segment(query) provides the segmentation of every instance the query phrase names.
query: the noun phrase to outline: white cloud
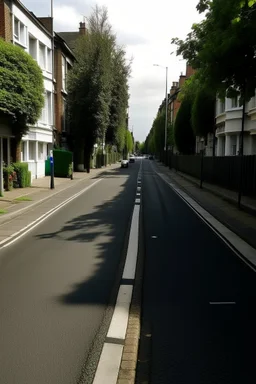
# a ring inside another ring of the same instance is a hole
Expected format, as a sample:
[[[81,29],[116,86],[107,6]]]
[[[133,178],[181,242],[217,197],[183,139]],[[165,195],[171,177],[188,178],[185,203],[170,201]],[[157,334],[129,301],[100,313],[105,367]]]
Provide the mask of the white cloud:
[[[127,45],[127,58],[133,57],[133,70],[130,82],[130,129],[133,125],[136,139],[143,141],[151,126],[158,109],[165,95],[165,69],[152,66],[156,63],[169,67],[168,85],[169,89],[172,81],[177,81],[181,71],[185,72],[185,62],[180,60],[174,55],[169,54],[176,49],[170,44],[172,36],[184,38],[190,30],[193,23],[198,21],[202,18],[197,14],[196,7],[198,0],[184,0],[177,2],[166,0],[160,0],[151,3],[147,0],[98,0],[96,4],[108,6],[109,18],[112,25],[117,34],[119,43]],[[83,16],[88,16],[96,2],[92,0],[87,1],[81,0],[54,0],[55,31],[65,31],[78,30],[79,22],[83,20]],[[37,15],[42,16],[49,14],[50,4],[46,5],[45,0],[23,0],[24,4]]]

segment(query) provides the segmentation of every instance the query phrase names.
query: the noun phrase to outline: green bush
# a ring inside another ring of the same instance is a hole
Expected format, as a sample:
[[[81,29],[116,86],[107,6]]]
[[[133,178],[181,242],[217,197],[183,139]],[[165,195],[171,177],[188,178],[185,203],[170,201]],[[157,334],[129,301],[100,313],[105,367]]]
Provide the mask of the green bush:
[[[26,187],[30,187],[31,185],[31,171],[28,171],[27,176]]]
[[[54,176],[57,177],[70,177],[70,169],[73,159],[73,153],[69,151],[63,150],[59,150],[55,149],[54,151],[53,149],[54,167]]]
[[[8,191],[12,190],[14,182],[15,182],[16,178],[16,173],[14,170],[13,166],[8,166],[3,168],[4,187],[4,188],[7,192]]]
[[[24,187],[30,186],[31,182],[29,180],[29,176],[27,175],[30,175],[30,180],[31,178],[31,174],[28,169],[28,165],[27,163],[19,162],[17,163],[13,163],[13,168],[17,175],[17,187],[22,188],[26,188]]]

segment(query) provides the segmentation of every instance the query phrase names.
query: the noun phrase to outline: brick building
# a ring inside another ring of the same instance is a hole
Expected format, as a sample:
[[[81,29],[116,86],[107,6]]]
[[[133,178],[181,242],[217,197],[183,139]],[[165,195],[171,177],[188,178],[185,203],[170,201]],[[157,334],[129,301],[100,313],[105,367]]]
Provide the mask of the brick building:
[[[56,143],[61,147],[68,149],[70,148],[69,137],[70,139],[70,131],[67,116],[67,78],[69,70],[71,69],[74,63],[75,59],[74,53],[61,36],[57,33],[55,33],[54,38],[55,50],[54,48],[55,68],[55,78],[56,82],[55,87],[55,116],[56,138]]]
[[[195,73],[195,71],[191,66],[187,65],[186,68],[186,73],[185,75],[181,74],[179,80],[179,82],[173,82],[172,85],[168,99],[169,112],[170,114],[171,122],[174,123],[176,117],[181,104],[181,102],[178,98],[179,93],[186,80],[190,77]]]

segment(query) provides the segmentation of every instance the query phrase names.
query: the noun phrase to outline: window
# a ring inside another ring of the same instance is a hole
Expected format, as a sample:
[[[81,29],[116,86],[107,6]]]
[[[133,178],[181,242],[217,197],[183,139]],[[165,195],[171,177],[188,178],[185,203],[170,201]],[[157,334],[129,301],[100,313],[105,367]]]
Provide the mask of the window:
[[[66,132],[66,127],[67,129],[66,124],[66,101],[63,97],[62,102],[62,109],[61,124],[61,128],[62,132]]]
[[[235,143],[234,145],[232,145],[231,151],[231,155],[234,156],[236,155],[236,147],[237,147]]]
[[[43,160],[45,159],[44,152],[44,143],[40,142],[38,142],[38,160]]]
[[[250,103],[250,108],[253,109],[251,108],[256,108],[256,92],[255,90],[255,95],[251,98]]]
[[[17,18],[14,18],[14,36],[18,42],[25,46],[27,43],[27,29],[24,24],[20,22]]]
[[[20,42],[24,45],[26,45],[27,41],[26,40],[26,30],[25,26],[21,23],[20,24]]]
[[[18,40],[19,38],[19,34],[20,36],[19,29],[19,20],[16,18],[14,18],[14,35]]]
[[[231,99],[231,107],[233,108],[237,108],[239,106],[238,103],[238,96],[237,96]]]
[[[40,121],[44,123],[46,123],[47,119],[47,99],[45,94],[44,106],[41,113]]]
[[[67,65],[66,60],[64,56],[62,56],[62,89],[65,90],[66,90],[66,81],[67,69]]]
[[[46,48],[44,44],[40,43],[39,44],[39,65],[40,65],[42,69],[46,69],[46,54],[45,50]]]
[[[225,101],[220,100],[219,103],[219,112],[220,114],[225,112]]]
[[[29,160],[35,160],[36,158],[36,142],[34,141],[28,141],[27,143],[29,146]]]
[[[47,123],[50,125],[52,125],[52,99],[51,95],[52,96],[51,92],[48,92],[48,90],[46,95],[47,101]]]
[[[52,72],[52,53],[51,49],[47,48],[47,70],[48,72]]]
[[[30,34],[29,39],[29,53],[36,61],[37,59],[37,40],[33,37]]]

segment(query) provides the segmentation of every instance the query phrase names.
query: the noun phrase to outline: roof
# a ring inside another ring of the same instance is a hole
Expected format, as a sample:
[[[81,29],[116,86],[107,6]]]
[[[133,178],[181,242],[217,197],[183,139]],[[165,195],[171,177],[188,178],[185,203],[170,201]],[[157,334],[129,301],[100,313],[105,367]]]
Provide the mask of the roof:
[[[69,47],[73,50],[75,49],[76,42],[79,37],[80,36],[81,36],[79,32],[58,32],[58,35],[66,42]]]
[[[67,43],[60,35],[59,33],[54,32],[55,38],[55,43],[57,38],[57,41],[61,43],[63,48],[65,49],[68,54],[74,58],[75,58],[75,55],[73,51],[69,45]]]
[[[52,36],[51,34],[40,21],[34,13],[30,11],[22,4],[20,0],[16,0],[14,1],[15,5],[19,7],[23,13],[25,13],[30,20],[46,34],[50,37]]]

